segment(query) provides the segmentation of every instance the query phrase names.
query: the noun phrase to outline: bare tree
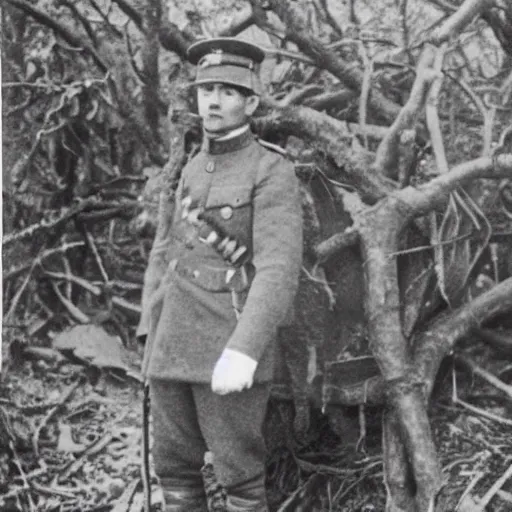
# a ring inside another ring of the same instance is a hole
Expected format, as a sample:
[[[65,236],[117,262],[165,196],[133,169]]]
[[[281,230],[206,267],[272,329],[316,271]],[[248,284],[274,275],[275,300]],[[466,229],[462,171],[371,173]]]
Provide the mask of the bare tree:
[[[106,183],[136,180],[143,168],[157,167],[160,171],[159,232],[164,232],[180,170],[197,143],[194,133],[198,125],[187,86],[192,74],[184,59],[187,46],[207,30],[216,35],[235,35],[253,26],[268,35],[268,54],[287,67],[264,101],[261,114],[253,123],[256,133],[285,145],[304,183],[309,271],[322,269],[321,288],[331,294],[324,275],[338,279],[336,312],[343,323],[343,274],[356,267],[345,267],[342,255],[355,250],[360,256],[356,263],[363,287],[366,336],[380,373],[345,392],[326,380],[323,384],[323,402],[349,404],[386,403],[383,443],[387,512],[434,511],[443,479],[426,407],[441,361],[471,330],[512,310],[512,277],[494,276],[496,284],[475,299],[468,295],[483,260],[501,244],[483,201],[485,187],[494,193],[494,212],[507,227],[511,220],[512,128],[510,121],[512,86],[511,54],[512,12],[507,0],[429,1],[432,27],[410,26],[407,15],[418,7],[412,2],[395,2],[401,24],[400,41],[365,32],[360,20],[366,14],[351,1],[350,23],[342,24],[327,2],[251,1],[238,8],[230,3],[224,6],[232,15],[224,26],[207,28],[200,12],[190,9],[178,25],[169,20],[169,2],[149,0],[141,8],[122,0],[110,3],[59,1],[48,7],[46,2],[5,0],[14,41],[5,48],[9,68],[3,86],[8,118],[25,111],[19,130],[39,119],[26,143],[27,152],[11,164],[10,175],[13,198],[49,162],[50,173],[41,174],[50,192],[53,217],[40,219],[36,208],[24,204],[29,226],[13,222],[3,241],[5,249],[27,242],[39,256],[28,266],[8,269],[3,281],[25,280],[16,293],[8,289],[8,319],[14,316],[35,268],[50,256],[72,218],[100,271],[106,252],[98,251],[87,221],[134,217],[135,197],[128,194],[123,202],[97,193]],[[104,285],[94,288],[67,268],[65,272],[45,272],[67,316],[85,323],[68,283],[88,293],[109,294],[110,309],[136,315],[138,305],[113,290],[110,277],[103,271]],[[33,21],[47,30],[42,38],[31,35],[32,41],[53,37],[49,59],[31,58],[19,47]],[[491,44],[502,69],[484,70],[461,35],[470,34],[476,44]],[[465,152],[451,150],[458,130],[468,130]],[[316,183],[327,189],[337,217],[328,221],[329,206]],[[33,241],[40,232],[53,234],[50,243]],[[63,69],[60,82],[54,79],[59,64]],[[60,290],[61,282],[68,285],[65,295]]]

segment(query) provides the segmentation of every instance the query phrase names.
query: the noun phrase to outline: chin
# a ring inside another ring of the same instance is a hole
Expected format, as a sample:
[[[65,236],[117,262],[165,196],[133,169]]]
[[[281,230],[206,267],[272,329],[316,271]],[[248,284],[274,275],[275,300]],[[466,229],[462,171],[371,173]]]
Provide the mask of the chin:
[[[218,123],[214,122],[206,122],[202,125],[209,131],[215,133],[219,132],[220,133],[229,130],[229,127],[226,127]]]

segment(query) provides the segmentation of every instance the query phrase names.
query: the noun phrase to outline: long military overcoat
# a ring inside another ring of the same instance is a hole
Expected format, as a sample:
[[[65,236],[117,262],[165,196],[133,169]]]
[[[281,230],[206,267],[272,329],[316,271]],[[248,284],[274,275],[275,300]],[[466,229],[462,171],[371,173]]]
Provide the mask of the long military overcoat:
[[[250,131],[246,131],[233,138],[221,141],[205,139],[201,151],[184,167],[176,195],[176,207],[169,230],[159,230],[154,242],[145,276],[141,319],[137,334],[147,334],[142,373],[147,377],[205,383],[210,382],[215,363],[225,348],[237,350],[258,361],[254,381],[266,381],[272,379],[274,354],[278,327],[290,323],[302,260],[302,211],[300,203],[298,182],[291,163],[277,153],[261,145]],[[225,232],[249,248],[251,284],[244,293],[245,303],[241,315],[235,314],[231,284],[237,280],[240,269],[236,269],[200,237],[199,229],[182,216],[184,194],[199,203]]]

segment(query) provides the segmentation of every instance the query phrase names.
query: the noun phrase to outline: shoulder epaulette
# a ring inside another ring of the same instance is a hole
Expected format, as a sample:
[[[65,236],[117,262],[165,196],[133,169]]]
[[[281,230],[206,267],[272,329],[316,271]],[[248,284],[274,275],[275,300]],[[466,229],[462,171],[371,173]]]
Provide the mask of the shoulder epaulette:
[[[289,156],[287,151],[283,148],[275,144],[273,144],[269,142],[259,138],[257,138],[257,142],[264,147],[269,150],[278,153],[283,156],[288,158]]]

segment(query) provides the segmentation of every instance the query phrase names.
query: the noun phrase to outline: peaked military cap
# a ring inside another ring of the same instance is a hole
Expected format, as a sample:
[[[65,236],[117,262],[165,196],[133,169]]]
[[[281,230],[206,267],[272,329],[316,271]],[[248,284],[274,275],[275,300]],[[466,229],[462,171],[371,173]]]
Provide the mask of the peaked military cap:
[[[214,38],[203,40],[193,44],[188,48],[187,55],[189,61],[197,66],[195,85],[218,82],[243,87],[252,91],[256,94],[261,94],[261,85],[259,77],[259,67],[265,56],[264,50],[252,43],[235,38],[226,37],[224,38]]]

